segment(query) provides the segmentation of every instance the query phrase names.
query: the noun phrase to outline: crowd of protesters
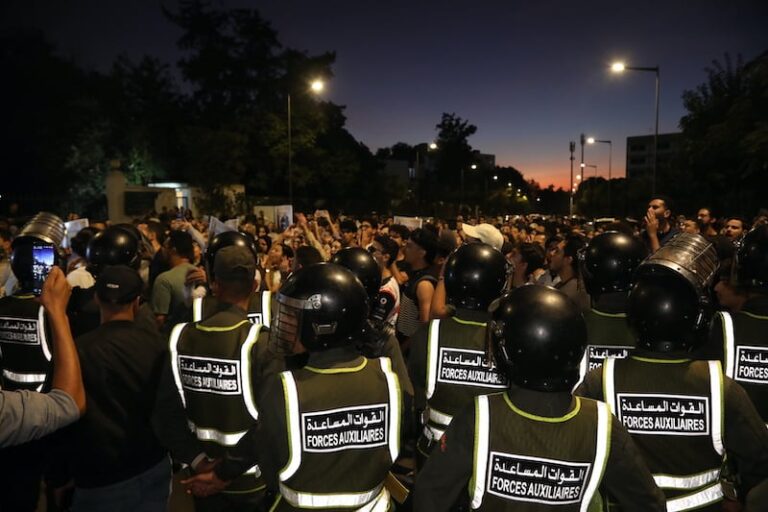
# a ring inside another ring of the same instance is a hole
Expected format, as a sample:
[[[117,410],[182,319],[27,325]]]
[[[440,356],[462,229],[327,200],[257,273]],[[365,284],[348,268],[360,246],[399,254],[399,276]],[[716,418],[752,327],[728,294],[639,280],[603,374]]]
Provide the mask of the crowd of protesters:
[[[590,308],[590,299],[580,277],[579,255],[592,238],[607,231],[618,231],[643,241],[649,254],[658,250],[680,232],[701,234],[715,245],[721,264],[714,288],[719,309],[737,313],[748,297],[732,279],[731,262],[742,236],[756,226],[768,223],[768,212],[762,211],[751,220],[738,216],[719,216],[708,206],[681,216],[673,211],[671,199],[661,196],[652,197],[643,220],[617,219],[588,220],[577,216],[528,215],[437,218],[408,218],[398,224],[392,216],[373,214],[361,216],[331,215],[325,211],[295,214],[293,222],[286,226],[259,213],[221,220],[206,216],[195,218],[189,210],[174,209],[150,213],[123,226],[135,233],[139,243],[137,270],[141,279],[140,308],[125,317],[113,312],[116,319],[129,318],[152,332],[156,360],[160,360],[161,346],[177,324],[191,320],[193,300],[206,294],[210,278],[204,255],[214,235],[233,229],[252,236],[257,252],[254,291],[278,292],[288,277],[299,269],[330,260],[344,248],[359,247],[371,253],[381,272],[381,290],[374,306],[376,318],[394,331],[407,360],[411,337],[429,320],[451,316],[451,307],[446,302],[442,276],[445,259],[462,244],[480,241],[501,252],[507,260],[506,291],[534,283],[557,288],[586,311]],[[89,219],[89,225],[75,234],[61,250],[67,283],[74,289],[87,289],[98,285],[89,265],[87,250],[92,239],[115,222],[103,219]],[[18,283],[10,267],[11,244],[26,218],[0,218],[0,297],[14,295]],[[92,329],[75,316],[69,320],[81,346],[94,342],[87,336]],[[70,213],[70,221],[80,217]]]

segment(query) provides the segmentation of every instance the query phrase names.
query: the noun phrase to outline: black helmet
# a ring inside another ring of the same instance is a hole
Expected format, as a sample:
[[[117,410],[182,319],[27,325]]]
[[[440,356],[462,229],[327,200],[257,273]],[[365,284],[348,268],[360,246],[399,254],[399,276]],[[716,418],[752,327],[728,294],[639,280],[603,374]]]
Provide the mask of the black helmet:
[[[708,317],[707,312],[702,306],[693,288],[682,279],[667,275],[639,276],[629,296],[628,311],[629,326],[635,332],[638,347],[657,352],[686,351],[696,346],[701,337],[701,329]]]
[[[629,324],[635,334],[637,347],[658,352],[685,351],[696,347],[702,341],[713,312],[711,297],[711,282],[717,273],[719,264],[713,244],[700,235],[682,233],[677,235],[663,247],[647,258],[637,269],[635,280],[629,298],[627,311]]]
[[[633,274],[646,255],[646,248],[641,241],[629,235],[618,232],[606,232],[595,237],[579,254],[582,275],[588,292],[591,296],[614,292],[626,292],[630,291]]]
[[[578,381],[580,364],[587,344],[586,324],[577,305],[562,292],[545,286],[527,285],[513,290],[494,302],[490,307],[491,319],[488,330],[494,352],[511,381],[524,388],[542,391],[570,391]]]
[[[491,303],[500,296],[506,280],[506,260],[502,253],[489,245],[481,243],[464,244],[451,254],[445,264],[444,276],[447,298],[447,302],[455,306],[475,310],[486,310]]]
[[[337,252],[329,262],[340,265],[350,270],[362,283],[370,300],[375,300],[381,288],[381,272],[376,261],[369,251],[359,247],[348,247]]]
[[[125,265],[135,269],[139,268],[141,262],[139,254],[139,239],[129,230],[120,226],[112,226],[98,233],[89,241],[86,252],[86,258],[89,269],[96,276],[103,267],[113,265]]]
[[[768,293],[768,225],[761,225],[749,232],[740,243],[740,247],[737,253],[736,259],[737,271],[737,282],[739,285],[752,290],[761,290]]]
[[[245,247],[252,252],[256,261],[259,262],[256,246],[254,240],[249,234],[237,231],[227,231],[217,234],[209,243],[204,258],[209,281],[212,281],[214,276],[214,263],[216,253],[221,249],[228,246],[235,245]]]
[[[331,263],[319,263],[302,268],[290,276],[281,287],[277,295],[277,310],[270,334],[270,343],[276,351],[293,353],[297,341],[301,341],[302,345],[310,352],[314,352],[347,345],[353,346],[365,329],[369,305],[367,294],[362,284],[352,272],[342,266]]]

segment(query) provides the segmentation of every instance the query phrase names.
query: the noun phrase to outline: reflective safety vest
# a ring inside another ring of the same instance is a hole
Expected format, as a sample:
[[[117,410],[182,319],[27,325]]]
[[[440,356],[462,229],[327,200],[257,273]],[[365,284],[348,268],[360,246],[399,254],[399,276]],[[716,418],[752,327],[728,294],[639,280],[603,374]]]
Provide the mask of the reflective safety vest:
[[[606,313],[593,308],[583,314],[587,325],[588,341],[585,353],[580,366],[580,383],[589,371],[602,366],[604,360],[609,357],[623,359],[629,356],[635,346],[635,341],[627,323],[627,313]]]
[[[498,392],[508,387],[507,377],[498,370],[493,361],[489,360],[486,351],[486,324],[482,322],[467,321],[455,316],[445,320],[432,320],[429,326],[427,342],[428,346],[427,354],[426,391],[428,417],[422,437],[430,442],[439,440],[450,423],[454,415],[463,408],[470,405],[476,396]]]
[[[723,500],[723,493],[719,477],[725,453],[723,443],[724,410],[722,369],[719,361],[662,360],[632,356],[626,360],[607,359],[603,367],[604,398],[611,410],[632,436],[655,480],[667,497],[667,510],[671,512],[697,509]]]
[[[185,409],[190,429],[204,445],[208,456],[221,458],[227,448],[235,445],[256,422],[258,414],[251,375],[251,352],[258,339],[261,326],[244,319],[234,325],[216,325],[209,319],[201,323],[177,324],[171,333],[169,347],[174,379]],[[254,465],[246,471],[244,475],[235,479],[225,492],[253,492],[265,488],[259,467]]]
[[[542,504],[564,512],[586,512],[601,482],[610,451],[611,414],[604,403],[575,396],[576,405],[572,411],[560,418],[544,418],[522,411],[513,404],[506,393],[493,394],[475,398],[475,430],[473,474],[469,484],[470,502],[472,510],[517,511],[542,510]]]
[[[367,359],[361,357],[361,363],[355,367],[322,369],[306,366],[300,370],[280,373],[287,413],[289,460],[279,473],[281,499],[273,509],[277,511],[299,509],[329,508],[368,511],[387,511],[390,505],[389,493],[383,485],[386,475],[399,452],[401,413],[401,392],[398,379],[388,358]]]
[[[720,312],[724,346],[724,371],[727,376],[739,382],[748,394],[761,417],[768,428],[768,317],[744,311],[732,316],[726,312]]]
[[[48,391],[51,384],[53,368],[51,347],[49,343],[50,333],[47,325],[43,306],[36,302],[33,295],[14,295],[0,299],[0,366],[2,370],[0,381],[3,390],[26,390],[42,392]]]
[[[268,328],[271,325],[272,295],[270,291],[266,290],[262,292],[254,292],[250,294],[247,315],[249,320],[255,324],[261,324]],[[218,311],[221,303],[213,296],[196,297],[193,302],[193,321],[198,322],[209,317]]]

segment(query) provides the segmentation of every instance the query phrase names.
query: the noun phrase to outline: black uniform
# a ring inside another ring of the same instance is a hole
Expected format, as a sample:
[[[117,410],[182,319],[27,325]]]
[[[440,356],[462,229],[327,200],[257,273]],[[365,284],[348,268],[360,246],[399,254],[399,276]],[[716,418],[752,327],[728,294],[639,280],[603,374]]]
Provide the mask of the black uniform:
[[[50,390],[53,369],[51,335],[44,312],[44,308],[35,300],[33,295],[15,295],[0,298],[0,364],[2,371],[0,382],[3,390],[27,390],[45,392]],[[0,510],[30,511],[35,509],[38,498],[41,478],[47,466],[49,447],[52,436],[43,439],[0,450],[0,458],[3,462],[0,469]]]
[[[768,433],[743,389],[736,383],[721,374],[719,362],[691,361],[688,354],[647,352],[638,349],[629,359],[612,360],[601,369],[589,373],[577,392],[583,396],[606,401],[636,442],[658,485],[665,490],[670,510],[720,510],[723,493],[719,483],[720,468],[725,455],[737,465],[746,491],[768,477]]]
[[[270,327],[271,323],[271,312],[274,311],[274,303],[275,299],[270,291],[257,291],[252,293],[249,298],[249,305],[247,313],[248,318],[252,323],[265,325],[263,326]],[[214,296],[209,295],[201,298],[196,298],[193,302],[193,321],[200,321],[209,317],[227,305],[219,302]]]
[[[230,304],[201,322],[176,325],[169,341],[171,361],[175,383],[185,408],[190,428],[204,446],[209,457],[221,457],[227,447],[234,446],[259,417],[255,397],[264,378],[283,369],[282,361],[269,351],[266,333],[260,333],[262,326],[249,323],[245,311]],[[239,506],[247,510],[263,498],[264,485],[259,467],[252,464],[241,478],[237,479],[223,495],[197,501],[197,509],[231,510]]]
[[[715,317],[707,354],[709,358],[718,359],[722,362],[725,374],[739,383],[745,390],[753,402],[764,423],[768,426],[768,296],[760,295],[748,300],[738,314],[721,313]]]
[[[600,497],[595,491],[597,485],[635,506],[625,509],[639,511],[665,511],[663,497],[655,485],[636,448],[623,427],[605,414],[607,427],[601,441],[596,441],[597,414],[598,402],[580,400],[569,393],[538,392],[511,386],[508,392],[477,398],[489,402],[490,419],[494,424],[498,444],[485,445],[486,472],[482,481],[476,478],[476,458],[479,450],[476,405],[466,408],[454,418],[439,446],[432,454],[416,481],[415,510],[443,511],[452,510],[458,498],[465,505],[474,500],[473,506],[483,510],[578,510],[584,499],[599,502]],[[601,456],[596,453],[595,445],[600,442],[608,442]],[[601,471],[603,477],[590,486],[593,473]],[[502,437],[509,440],[510,444],[503,445]],[[546,467],[545,474],[534,474]],[[578,477],[572,483],[566,480],[572,477]]]
[[[626,294],[605,294],[599,298],[597,302],[593,304],[592,308],[584,313],[584,318],[587,326],[588,344],[581,367],[581,379],[592,369],[601,367],[604,359],[608,357],[621,358],[627,358],[635,346],[634,337],[629,328],[625,311]],[[622,295],[612,300],[612,295]]]
[[[214,470],[220,478],[229,481],[257,460],[269,486],[282,494],[271,510],[277,511],[328,508],[334,510],[356,510],[364,506],[375,507],[370,510],[388,510],[389,494],[382,484],[399,451],[399,431],[401,416],[400,388],[388,358],[368,359],[358,354],[353,347],[340,347],[310,354],[307,366],[302,369],[283,373],[269,382],[260,394],[259,409],[263,415],[258,427],[250,430],[239,444],[229,452],[230,457]]]
[[[433,320],[414,335],[409,362],[409,371],[415,384],[416,396],[415,401],[417,409],[425,411],[425,425],[417,444],[421,456],[428,457],[434,446],[450,423],[452,417],[471,403],[476,396],[497,392],[507,388],[507,379],[487,357],[486,340],[486,327],[487,313],[458,307],[455,317],[442,320]]]

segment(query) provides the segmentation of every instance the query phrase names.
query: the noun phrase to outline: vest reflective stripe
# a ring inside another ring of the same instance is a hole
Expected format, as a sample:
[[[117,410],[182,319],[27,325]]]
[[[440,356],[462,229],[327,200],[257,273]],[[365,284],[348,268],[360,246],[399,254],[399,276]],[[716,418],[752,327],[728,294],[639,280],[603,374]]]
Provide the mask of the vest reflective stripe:
[[[428,412],[429,419],[434,422],[447,427],[451,422],[453,417],[451,415],[445,414],[435,409],[430,408]]]
[[[735,340],[733,320],[730,314],[726,312],[719,312],[722,322],[724,346],[724,372],[728,377],[733,378],[735,373],[735,364],[736,360],[735,353]]]
[[[603,393],[605,401],[613,415],[617,414],[615,394],[614,372],[615,364],[615,359],[609,359],[603,363],[603,377],[604,393]]]
[[[267,290],[262,292],[261,300],[262,312],[262,322],[265,327],[270,327],[271,321],[271,292]]]
[[[248,431],[243,431],[232,433],[226,433],[213,428],[207,428],[199,427],[189,420],[188,423],[190,429],[200,441],[212,441],[227,446],[235,446],[246,433]]]
[[[384,511],[388,509],[389,503],[389,493],[380,485],[369,491],[361,493],[335,494],[321,494],[305,493],[293,490],[280,482],[280,492],[283,498],[294,507],[305,508],[331,508],[344,507],[346,508],[366,506],[357,510],[362,511],[378,512],[380,510]]]
[[[718,480],[720,473],[720,467],[694,475],[688,476],[677,476],[657,474],[653,476],[657,486],[664,489],[695,489],[714,482]]]
[[[288,428],[289,440],[289,460],[285,467],[280,472],[279,477],[281,481],[285,481],[295,474],[299,467],[301,462],[301,437],[299,421],[299,412],[297,391],[295,381],[291,372],[282,372],[280,375],[282,381],[285,399],[286,399],[286,417]]]
[[[438,341],[439,339],[439,332],[440,320],[437,319],[430,322],[428,333],[428,350],[426,394],[427,399],[431,398],[434,393],[436,385],[439,347]]]
[[[672,499],[667,501],[667,512],[678,512],[696,509],[706,505],[720,501],[723,497],[722,488],[720,482],[716,483],[704,489],[694,493]]]
[[[605,404],[601,402],[597,402],[597,423],[595,460],[593,465],[593,469],[580,506],[580,512],[587,512],[593,497],[602,479],[610,451],[610,439],[612,415]]]
[[[49,361],[51,361],[52,357],[50,349],[46,335],[45,322],[45,314],[43,306],[40,306],[38,313],[38,327],[39,337],[44,356]]]
[[[41,383],[45,381],[47,376],[46,374],[26,373],[18,373],[5,369],[4,368],[2,372],[4,377],[15,382],[28,384]]]
[[[258,412],[256,402],[253,393],[253,388],[251,380],[251,363],[250,356],[253,345],[258,341],[258,334],[262,325],[256,324],[250,328],[247,338],[241,347],[241,363],[242,367],[241,378],[242,382],[241,387],[243,391],[242,396],[248,411],[254,420],[258,420]]]
[[[708,361],[710,376],[710,382],[712,402],[712,436],[713,447],[718,454],[722,456],[725,454],[722,437],[724,419],[723,408],[724,397],[723,396],[723,375],[721,366],[719,361]]]
[[[398,379],[391,366],[391,360],[386,357],[381,357],[379,361],[387,382],[389,393],[389,405],[390,415],[389,424],[389,444],[390,456],[393,463],[397,459],[399,452],[401,414],[400,399],[401,393]]]
[[[489,405],[487,396],[481,395],[476,398],[475,405],[475,437],[473,478],[470,483],[471,501],[471,508],[476,509],[480,507],[484,496],[487,467],[488,453],[490,430],[490,422]]]
[[[445,431],[436,428],[430,425],[425,425],[423,432],[424,436],[429,440],[433,442],[439,440],[443,435]]]
[[[481,507],[485,491],[488,465],[490,429],[490,418],[488,397],[484,395],[477,397],[475,404],[475,438],[473,476],[470,482],[471,504],[471,509],[477,509]],[[603,476],[610,451],[610,439],[612,416],[606,405],[600,402],[596,402],[597,408],[596,449],[592,470],[581,500],[580,511],[587,512],[593,497],[598,488]]]
[[[171,366],[174,380],[181,399],[182,404],[186,409],[186,401],[182,386],[179,368],[177,363],[178,357],[178,344],[180,335],[187,323],[181,323],[176,325],[175,324],[169,339],[169,347]]]
[[[193,299],[192,309],[193,307],[193,321],[198,322],[202,320],[203,302],[203,297],[197,297]]]
[[[710,377],[710,393],[712,406],[711,419],[712,428],[711,435],[712,444],[715,451],[720,455],[724,455],[724,450],[722,437],[724,417],[723,410],[723,385],[722,370],[719,361],[708,361]],[[605,400],[613,414],[617,414],[616,403],[614,373],[615,363],[615,359],[608,359],[603,366],[603,373],[604,395]]]
[[[381,498],[383,483],[369,491],[358,493],[333,493],[325,494],[301,492],[290,488],[283,483],[296,474],[301,465],[302,454],[299,402],[296,383],[291,372],[287,371],[280,374],[282,381],[286,403],[286,418],[288,427],[289,461],[279,474],[281,496],[294,507],[307,508],[317,508],[356,507],[367,506],[359,510],[383,511],[389,508],[389,492],[385,494],[383,509],[376,504]],[[388,448],[392,462],[397,458],[399,451],[401,413],[400,388],[397,376],[392,370],[390,358],[378,358],[387,382],[388,392],[388,402],[390,411]]]

